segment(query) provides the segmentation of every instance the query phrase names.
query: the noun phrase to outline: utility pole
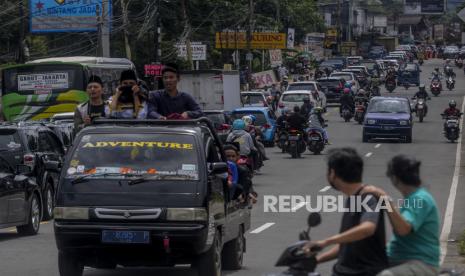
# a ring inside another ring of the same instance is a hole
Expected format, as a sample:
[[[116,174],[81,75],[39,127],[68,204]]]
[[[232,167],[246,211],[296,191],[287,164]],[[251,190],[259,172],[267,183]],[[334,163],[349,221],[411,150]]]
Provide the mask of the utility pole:
[[[337,37],[337,51],[339,55],[340,53],[341,45],[340,47],[341,41],[342,30],[341,27],[341,0],[337,0]]]
[[[98,5],[96,11],[97,15],[99,43],[98,52],[98,56],[103,57],[110,57],[110,43],[109,20],[109,4],[108,0],[102,0],[102,5],[101,10]]]
[[[187,56],[188,63],[190,64],[191,68],[191,70],[194,70],[194,66],[192,58],[192,53],[190,37],[191,29],[187,14],[187,12],[186,1],[189,1],[187,0],[181,0],[181,6],[183,17],[184,22],[185,26],[184,28],[186,31],[186,38],[185,42],[186,46]]]
[[[121,5],[123,16],[123,29],[124,41],[125,45],[126,57],[130,60],[132,60],[131,48],[130,47],[128,35],[129,35],[128,32],[127,28],[129,23],[128,16],[128,6],[125,2],[125,0],[121,0]]]
[[[25,45],[24,41],[25,37],[25,33],[24,27],[25,29],[24,9],[24,5],[23,0],[20,0],[19,3],[19,13],[20,21],[19,40],[19,44],[18,42],[19,48],[18,53],[18,57],[17,59],[19,63],[24,63],[25,61],[24,47]]]
[[[161,60],[161,39],[162,39],[161,35],[160,14],[160,9],[161,5],[160,0],[157,0],[157,9],[154,20],[154,57],[153,59],[155,63],[159,63]]]
[[[252,41],[253,37],[252,33],[253,25],[254,3],[254,0],[249,0],[249,8],[248,23],[247,34],[246,32],[247,38],[247,57],[246,55],[249,65],[249,74],[250,72],[249,81],[249,85],[252,85],[252,80],[251,76],[252,72],[252,67],[253,55],[251,49],[252,51]]]

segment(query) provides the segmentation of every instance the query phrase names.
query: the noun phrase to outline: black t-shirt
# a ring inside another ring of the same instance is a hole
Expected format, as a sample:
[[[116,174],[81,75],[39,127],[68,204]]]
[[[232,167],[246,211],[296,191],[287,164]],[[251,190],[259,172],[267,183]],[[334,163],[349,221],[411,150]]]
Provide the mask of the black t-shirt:
[[[305,118],[301,115],[298,113],[294,113],[288,117],[287,120],[289,128],[301,130],[305,127],[305,125],[307,122]]]
[[[388,267],[388,262],[385,245],[386,244],[385,233],[384,212],[369,212],[362,207],[360,212],[353,210],[355,212],[345,212],[343,216],[340,233],[344,232],[364,222],[372,222],[376,224],[376,229],[374,234],[366,239],[350,243],[340,245],[338,260],[333,269],[334,275],[341,276],[355,275],[360,276],[368,276],[375,275],[384,269]],[[357,202],[362,201],[367,197],[370,197],[367,204],[371,210],[375,210],[379,200],[370,194],[361,195],[361,200],[357,198]],[[355,197],[346,198],[345,207],[350,209],[351,201],[355,201]],[[355,203],[353,206],[357,206]]]
[[[96,118],[105,117],[105,106],[104,104],[98,105],[93,105],[89,104],[88,113],[89,113],[89,117],[92,119]]]

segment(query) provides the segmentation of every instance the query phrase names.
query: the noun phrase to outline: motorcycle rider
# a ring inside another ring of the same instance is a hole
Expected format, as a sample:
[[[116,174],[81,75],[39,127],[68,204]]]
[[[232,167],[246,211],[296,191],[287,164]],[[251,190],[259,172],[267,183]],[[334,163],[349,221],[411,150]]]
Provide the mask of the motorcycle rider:
[[[308,119],[310,115],[313,108],[313,106],[312,102],[311,102],[309,97],[305,97],[303,100],[303,104],[300,108],[300,112],[303,117],[304,115],[304,118]]]
[[[285,108],[283,108],[281,112],[281,116],[279,116],[276,122],[277,127],[277,131],[278,133],[282,130],[286,128],[286,123],[289,112],[289,109]]]
[[[303,250],[309,254],[314,246],[323,249],[327,247],[331,247],[330,249],[316,256],[318,264],[337,259],[337,261],[333,268],[332,276],[353,275],[375,275],[386,268],[388,264],[385,245],[385,235],[384,214],[383,210],[376,208],[381,201],[372,194],[362,194],[365,187],[362,181],[363,167],[363,159],[354,148],[342,148],[329,151],[327,165],[327,178],[328,182],[334,189],[343,192],[347,197],[344,206],[348,208],[353,204],[357,205],[356,201],[361,201],[366,202],[366,207],[358,208],[353,208],[343,213],[340,233],[320,241],[310,241],[304,246]]]
[[[431,79],[433,80],[437,79],[435,80],[441,81],[442,77],[442,75],[440,71],[439,72],[439,68],[436,67],[432,73],[432,75]]]
[[[447,119],[449,117],[460,117],[461,115],[461,111],[457,108],[456,107],[456,102],[455,100],[451,100],[449,103],[449,107],[445,109],[442,115]],[[445,121],[444,124],[444,132],[446,132],[447,128],[447,121]]]
[[[265,147],[261,141],[262,133],[260,127],[255,126],[256,116],[254,115],[250,115],[242,117],[242,119],[246,124],[246,131],[251,135],[254,140],[255,145],[263,159],[264,160],[269,160],[266,155]]]
[[[228,142],[238,142],[240,145],[240,152],[241,156],[250,157],[254,155],[257,151],[256,147],[255,147],[253,139],[249,133],[244,129],[246,129],[246,125],[244,121],[240,119],[236,119],[233,123],[232,127],[233,131],[229,134],[226,140]]]
[[[425,112],[425,116],[427,115],[428,109],[427,104],[426,106],[426,102],[427,98],[429,100],[431,99],[428,93],[427,92],[424,84],[420,84],[419,89],[419,91],[415,93],[413,99],[419,99],[421,98],[425,100],[425,104],[424,108]]]
[[[323,109],[320,107],[315,107],[310,115],[308,124],[310,129],[316,129],[322,133],[325,144],[330,145],[327,132],[325,128],[327,126],[326,123],[325,119],[323,117]]]
[[[366,107],[368,105],[369,99],[369,95],[364,89],[360,89],[356,95],[355,98],[355,102],[359,102],[363,104]]]
[[[381,189],[373,186],[369,186],[364,189],[363,193],[369,193],[379,197],[387,199],[389,222],[390,220],[393,230],[393,237],[389,243],[387,249],[390,267],[378,274],[378,276],[405,275],[416,275],[421,276],[438,275],[439,271],[440,251],[439,233],[440,221],[437,205],[431,194],[424,188],[421,181],[419,168],[421,163],[413,158],[403,155],[399,155],[392,158],[388,165],[387,174],[395,188],[399,190],[404,197],[402,206],[399,210],[387,193]],[[421,201],[421,204],[415,204]]]
[[[340,114],[342,117],[342,110],[346,107],[352,112],[354,111],[355,107],[354,99],[349,88],[344,88],[343,93],[340,98]]]
[[[295,129],[303,133],[304,141],[306,141],[306,135],[305,131],[304,131],[307,124],[307,120],[301,115],[300,108],[299,106],[294,106],[293,111],[287,118],[286,120],[288,129]]]

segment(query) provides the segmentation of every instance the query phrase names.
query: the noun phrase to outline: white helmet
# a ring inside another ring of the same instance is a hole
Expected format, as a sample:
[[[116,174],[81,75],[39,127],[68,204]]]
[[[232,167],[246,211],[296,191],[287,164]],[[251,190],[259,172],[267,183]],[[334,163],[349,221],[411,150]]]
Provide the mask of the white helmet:
[[[248,116],[243,116],[242,119],[245,123],[247,126],[252,124],[253,122],[253,121],[252,117],[251,117],[247,115]]]

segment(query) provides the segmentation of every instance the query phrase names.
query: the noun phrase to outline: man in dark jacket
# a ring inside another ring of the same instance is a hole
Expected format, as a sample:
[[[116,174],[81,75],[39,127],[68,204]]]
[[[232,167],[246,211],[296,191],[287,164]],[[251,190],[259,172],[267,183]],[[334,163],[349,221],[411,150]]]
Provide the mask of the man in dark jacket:
[[[300,108],[300,112],[302,116],[306,118],[308,120],[309,117],[311,113],[313,106],[311,102],[309,97],[305,97],[303,100],[303,104]]]
[[[162,71],[163,83],[165,88],[164,90],[154,91],[149,94],[148,105],[148,118],[153,119],[181,118],[184,119],[193,119],[201,117],[203,114],[199,106],[191,95],[185,92],[178,91],[177,84],[179,81],[179,72],[175,65],[168,66],[165,66]]]

